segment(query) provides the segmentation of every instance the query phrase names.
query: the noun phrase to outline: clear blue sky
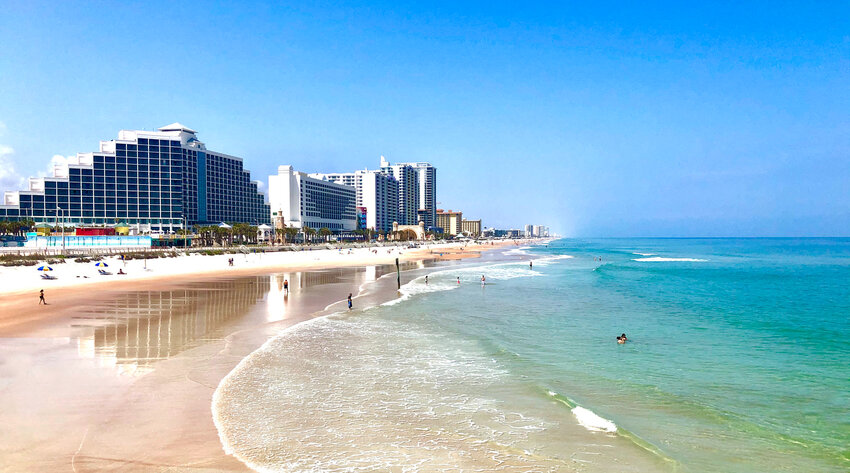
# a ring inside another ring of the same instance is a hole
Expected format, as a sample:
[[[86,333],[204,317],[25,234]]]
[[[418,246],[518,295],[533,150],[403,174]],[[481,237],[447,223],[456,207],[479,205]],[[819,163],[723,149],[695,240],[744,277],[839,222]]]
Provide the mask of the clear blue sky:
[[[482,217],[486,226],[518,227],[526,223],[549,224],[553,230],[575,236],[715,236],[850,235],[850,2],[818,2],[685,5],[681,2],[552,4],[480,2],[297,3],[302,6],[180,2],[0,2],[0,189],[16,188],[19,177],[43,173],[52,157],[96,150],[98,141],[115,138],[119,129],[151,129],[177,121],[194,128],[211,149],[243,157],[254,178],[263,181],[282,163],[310,173],[377,167],[380,154],[394,161],[430,161],[438,167],[438,198],[443,208],[462,209],[468,218]]]

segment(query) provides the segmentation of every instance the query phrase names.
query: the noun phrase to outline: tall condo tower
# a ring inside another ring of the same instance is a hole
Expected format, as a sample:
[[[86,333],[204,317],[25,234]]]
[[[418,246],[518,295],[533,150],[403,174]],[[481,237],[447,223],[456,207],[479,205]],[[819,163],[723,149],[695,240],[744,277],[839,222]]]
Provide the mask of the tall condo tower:
[[[418,212],[425,224],[426,228],[436,226],[436,173],[437,169],[428,162],[414,162],[410,163],[398,163],[399,166],[411,166],[418,174],[418,185],[419,201]]]
[[[419,223],[418,212],[420,206],[419,177],[419,172],[410,165],[404,165],[400,164],[392,165],[381,155],[381,171],[384,173],[393,177],[398,181],[399,193],[399,198],[398,223],[402,225],[415,225]]]
[[[398,220],[399,200],[399,185],[395,178],[380,171],[374,170],[359,170],[352,173],[309,174],[311,177],[323,179],[356,188],[356,206],[365,211],[365,228],[376,230],[391,231],[393,222]]]

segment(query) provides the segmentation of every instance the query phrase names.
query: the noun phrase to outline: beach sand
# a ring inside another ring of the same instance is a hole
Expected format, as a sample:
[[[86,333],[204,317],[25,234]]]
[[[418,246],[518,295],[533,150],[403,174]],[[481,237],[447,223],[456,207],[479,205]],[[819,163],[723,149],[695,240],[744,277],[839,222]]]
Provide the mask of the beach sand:
[[[242,463],[223,452],[210,412],[211,397],[219,382],[239,361],[280,331],[299,322],[342,308],[348,292],[356,294],[355,305],[370,305],[396,297],[394,278],[379,278],[395,271],[395,258],[405,261],[403,269],[425,268],[423,261],[473,257],[494,246],[464,248],[443,245],[416,249],[340,252],[333,250],[250,255],[194,256],[147,261],[150,271],[141,271],[141,261],[127,262],[127,276],[76,278],[72,275],[91,266],[67,263],[53,272],[61,277],[55,281],[34,280],[22,271],[3,268],[0,278],[6,290],[0,300],[0,406],[0,454],[4,471],[248,471]],[[48,306],[37,306],[37,288],[46,287]],[[291,293],[283,297],[283,279],[289,279]],[[370,286],[370,293],[360,293],[365,282],[384,281]],[[405,270],[402,282],[419,273]],[[229,257],[236,257],[235,267],[226,266]]]

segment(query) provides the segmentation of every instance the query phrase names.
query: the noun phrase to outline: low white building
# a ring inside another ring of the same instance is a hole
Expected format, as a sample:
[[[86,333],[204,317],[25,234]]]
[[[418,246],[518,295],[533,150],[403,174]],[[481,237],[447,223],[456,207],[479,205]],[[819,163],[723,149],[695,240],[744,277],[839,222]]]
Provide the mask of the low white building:
[[[314,229],[327,228],[335,232],[355,230],[357,226],[356,205],[356,191],[354,187],[340,184],[318,177],[311,176],[306,173],[295,171],[291,165],[283,165],[278,167],[278,174],[269,176],[269,186],[268,190],[270,209],[272,213],[272,219],[279,216],[287,227],[302,228],[306,226]]]

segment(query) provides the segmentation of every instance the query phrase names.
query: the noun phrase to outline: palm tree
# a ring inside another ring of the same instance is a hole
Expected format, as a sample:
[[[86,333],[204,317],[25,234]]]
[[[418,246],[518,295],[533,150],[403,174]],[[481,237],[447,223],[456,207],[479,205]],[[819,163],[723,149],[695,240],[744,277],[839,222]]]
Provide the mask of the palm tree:
[[[325,227],[323,227],[318,231],[319,235],[325,238],[325,241],[329,241],[329,236],[333,234],[333,232],[329,229]]]
[[[316,230],[308,226],[304,226],[302,230],[304,232],[305,236],[309,237],[310,242],[312,242],[312,236],[316,234]]]
[[[284,235],[290,239],[294,239],[297,234],[299,233],[299,229],[294,227],[286,227],[288,228],[284,228]]]

